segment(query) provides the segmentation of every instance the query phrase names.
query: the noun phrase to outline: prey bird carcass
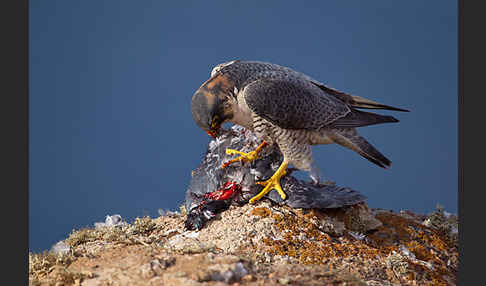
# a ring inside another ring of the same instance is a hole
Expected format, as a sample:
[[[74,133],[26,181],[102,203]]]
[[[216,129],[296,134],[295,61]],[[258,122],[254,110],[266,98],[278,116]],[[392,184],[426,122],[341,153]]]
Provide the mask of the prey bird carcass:
[[[222,130],[220,135],[209,143],[209,147],[201,165],[192,172],[192,177],[186,193],[185,206],[188,213],[186,221],[186,228],[190,230],[200,230],[212,218],[218,213],[225,210],[232,204],[239,205],[247,203],[249,199],[260,192],[264,188],[256,182],[270,178],[281,163],[284,157],[276,146],[270,146],[261,151],[259,159],[241,164],[233,164],[225,168],[220,167],[233,158],[226,153],[226,149],[231,148],[245,151],[254,149],[261,142],[252,132],[240,126],[234,126],[228,130]],[[337,186],[331,183],[317,185],[313,182],[307,182],[296,178],[290,173],[281,179],[281,184],[288,196],[284,201],[276,192],[267,193],[267,197],[275,203],[287,205],[294,208],[336,208],[358,204],[365,201],[366,197],[356,191],[349,188]]]

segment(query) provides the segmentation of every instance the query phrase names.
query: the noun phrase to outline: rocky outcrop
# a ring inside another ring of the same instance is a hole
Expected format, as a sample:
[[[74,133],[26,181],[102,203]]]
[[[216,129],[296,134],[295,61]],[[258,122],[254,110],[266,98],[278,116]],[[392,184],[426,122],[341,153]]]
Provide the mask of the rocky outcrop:
[[[247,204],[248,199],[260,191],[261,187],[255,183],[272,175],[282,159],[277,148],[267,148],[260,159],[245,165],[236,164],[222,170],[220,165],[231,158],[224,153],[227,147],[247,152],[254,149],[260,142],[245,129],[235,127],[211,142],[201,165],[195,170],[186,193],[186,201],[179,211],[162,213],[158,218],[138,218],[130,224],[124,221],[120,215],[107,216],[104,223],[95,223],[95,227],[77,230],[55,245],[50,251],[38,254],[29,253],[29,285],[343,285],[455,285],[458,266],[458,217],[446,212],[439,206],[436,211],[428,215],[420,215],[409,211],[395,212],[370,208],[365,202],[365,197],[355,190],[329,183],[317,185],[297,179],[290,174],[281,179],[282,186],[288,196],[283,202],[274,191],[253,205]]]
[[[131,224],[127,223],[77,230],[49,252],[29,255],[30,285],[228,285],[446,285],[455,285],[458,264],[457,239],[457,217],[446,213],[441,209],[427,216],[405,211],[399,213],[369,208],[365,203],[331,210],[304,210],[262,201],[255,205],[233,206],[218,215],[199,231],[187,231],[184,226],[187,215],[184,210],[155,218],[139,218]],[[429,224],[431,219],[438,224]]]

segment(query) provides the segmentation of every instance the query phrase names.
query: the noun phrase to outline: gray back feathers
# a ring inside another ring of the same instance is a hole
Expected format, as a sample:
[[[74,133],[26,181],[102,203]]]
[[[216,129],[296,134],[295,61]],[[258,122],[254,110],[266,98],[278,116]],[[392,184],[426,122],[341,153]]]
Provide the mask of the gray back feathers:
[[[229,63],[219,65],[213,72],[220,72],[231,78],[237,89],[243,92],[244,98],[249,108],[259,116],[282,128],[289,129],[295,129],[316,130],[327,127],[341,127],[350,128],[388,122],[398,122],[395,118],[356,110],[355,108],[368,108],[407,111],[384,105],[356,96],[352,96],[328,87],[304,74],[285,67],[269,63],[253,61],[233,61]]]
[[[315,130],[327,125],[349,113],[350,109],[345,105],[334,98],[323,94],[318,88],[298,79],[259,79],[247,85],[243,91],[246,102],[251,110],[260,116],[282,128],[289,129],[298,129]]]

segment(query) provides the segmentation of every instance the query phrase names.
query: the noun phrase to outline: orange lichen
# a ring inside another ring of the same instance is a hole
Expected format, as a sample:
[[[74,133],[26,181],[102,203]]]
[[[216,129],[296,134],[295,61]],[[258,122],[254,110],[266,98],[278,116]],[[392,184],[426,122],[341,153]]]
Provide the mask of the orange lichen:
[[[294,210],[295,215],[289,215],[273,214],[272,216],[275,220],[275,225],[282,233],[283,239],[277,240],[266,238],[264,242],[269,248],[269,253],[297,258],[300,263],[307,264],[321,264],[326,263],[326,259],[334,257],[347,257],[355,255],[363,255],[366,257],[375,257],[379,252],[363,243],[346,243],[334,242],[330,235],[321,231],[317,223],[324,215],[317,210],[306,211],[298,210]]]
[[[434,234],[428,236],[424,236],[424,239],[427,244],[429,244],[439,251],[444,251],[449,248],[447,244],[445,243],[443,239],[441,239],[438,235]]]
[[[334,220],[344,222],[347,230],[353,222],[351,216],[356,216],[359,209],[367,206],[360,206],[353,208],[330,210],[297,210],[293,209],[286,214],[277,214],[266,208],[256,208],[252,213],[266,217],[271,216],[275,221],[275,226],[281,231],[282,239],[265,238],[264,242],[268,247],[269,254],[293,257],[303,264],[326,264],[329,259],[334,258],[359,257],[363,259],[374,259],[378,257],[386,257],[393,251],[400,253],[400,246],[407,247],[416,259],[432,264],[430,269],[412,259],[405,258],[407,262],[416,272],[406,272],[404,279],[420,281],[424,279],[434,285],[448,285],[446,279],[455,280],[454,270],[447,266],[447,261],[443,261],[439,256],[441,252],[451,250],[444,238],[440,233],[413,220],[391,212],[379,212],[375,217],[384,224],[373,231],[366,233],[366,239],[358,240],[345,233],[337,240],[321,230],[319,224],[330,217]]]
[[[410,251],[414,254],[417,259],[424,261],[429,261],[433,259],[434,258],[432,254],[422,245],[419,242],[415,241],[411,241],[407,243],[406,244],[406,245]]]
[[[455,275],[450,271],[443,267],[435,268],[432,271],[423,265],[408,261],[410,268],[413,272],[413,276],[415,280],[425,280],[430,282],[425,285],[432,285],[447,286],[451,285],[444,279],[444,276],[450,277],[452,281],[455,280]]]
[[[410,227],[417,225],[409,220],[398,215],[386,212],[383,212],[376,215],[376,218],[382,222],[383,224],[377,231],[370,235],[370,239],[378,241],[379,245],[394,245],[398,242],[404,241],[408,241],[411,239],[410,234]]]
[[[256,207],[258,208],[254,208],[251,212],[251,214],[256,216],[260,216],[264,218],[270,216],[272,212],[268,208],[264,207]]]

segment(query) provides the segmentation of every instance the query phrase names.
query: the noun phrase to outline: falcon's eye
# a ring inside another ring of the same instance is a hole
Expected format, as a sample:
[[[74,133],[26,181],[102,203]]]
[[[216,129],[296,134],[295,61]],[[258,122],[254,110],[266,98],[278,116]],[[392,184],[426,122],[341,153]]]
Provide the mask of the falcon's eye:
[[[220,122],[220,119],[218,115],[215,115],[212,120],[211,124],[211,128],[214,129],[218,126],[219,126]]]

